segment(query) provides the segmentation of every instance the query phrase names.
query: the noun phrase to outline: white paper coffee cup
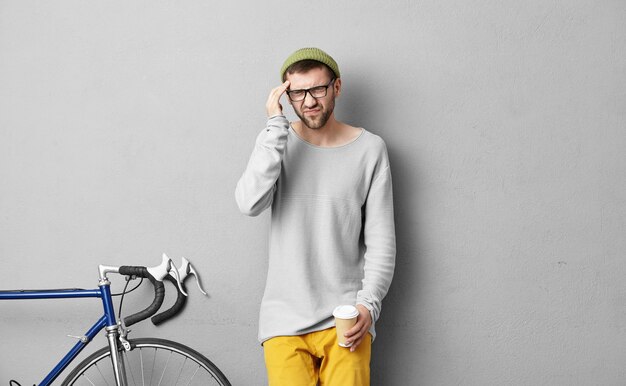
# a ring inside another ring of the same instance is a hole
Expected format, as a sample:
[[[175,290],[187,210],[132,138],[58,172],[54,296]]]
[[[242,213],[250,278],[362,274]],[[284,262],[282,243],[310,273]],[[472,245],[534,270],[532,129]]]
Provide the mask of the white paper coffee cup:
[[[342,305],[335,308],[333,312],[333,316],[335,317],[336,331],[337,335],[338,345],[342,347],[348,347],[352,344],[346,344],[346,339],[347,339],[344,335],[346,331],[353,327],[356,323],[359,313],[356,307],[351,305]]]

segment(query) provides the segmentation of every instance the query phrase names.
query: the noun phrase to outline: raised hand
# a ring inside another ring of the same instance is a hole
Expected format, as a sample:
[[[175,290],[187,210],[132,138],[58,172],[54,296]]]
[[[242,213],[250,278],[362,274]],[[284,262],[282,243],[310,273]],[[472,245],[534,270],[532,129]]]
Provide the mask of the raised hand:
[[[271,90],[266,103],[266,109],[269,118],[276,115],[283,115],[282,109],[282,105],[280,103],[280,98],[285,92],[289,86],[290,82],[287,80],[281,85]]]

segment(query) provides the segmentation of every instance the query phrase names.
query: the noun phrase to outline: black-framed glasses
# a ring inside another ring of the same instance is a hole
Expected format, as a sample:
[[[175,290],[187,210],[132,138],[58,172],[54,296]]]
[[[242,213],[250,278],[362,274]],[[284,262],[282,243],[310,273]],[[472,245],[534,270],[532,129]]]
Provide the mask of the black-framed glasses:
[[[286,92],[289,98],[293,102],[303,101],[306,97],[307,92],[314,98],[324,98],[327,94],[327,90],[336,79],[337,78],[333,78],[327,85],[318,86],[307,89],[287,90]]]

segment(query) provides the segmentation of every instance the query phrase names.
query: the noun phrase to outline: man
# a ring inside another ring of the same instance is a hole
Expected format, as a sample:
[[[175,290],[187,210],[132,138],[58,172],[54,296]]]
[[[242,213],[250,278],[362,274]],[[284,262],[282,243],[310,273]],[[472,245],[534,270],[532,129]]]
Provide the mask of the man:
[[[331,386],[369,385],[369,370],[371,343],[375,335],[374,323],[380,315],[381,303],[389,288],[395,264],[395,235],[393,213],[391,177],[386,147],[381,138],[367,131],[336,120],[334,113],[335,100],[341,95],[342,83],[337,63],[325,52],[316,48],[305,48],[297,51],[287,58],[281,70],[282,84],[271,91],[266,104],[268,119],[266,127],[258,136],[248,165],[237,185],[235,196],[241,212],[254,217],[271,206],[271,227],[268,275],[260,312],[259,339],[263,345],[270,386],[326,385]],[[338,346],[332,313],[335,307],[346,304],[356,306],[359,312],[356,325],[346,333],[349,349]],[[290,124],[283,114],[280,98],[285,94],[300,120]]]

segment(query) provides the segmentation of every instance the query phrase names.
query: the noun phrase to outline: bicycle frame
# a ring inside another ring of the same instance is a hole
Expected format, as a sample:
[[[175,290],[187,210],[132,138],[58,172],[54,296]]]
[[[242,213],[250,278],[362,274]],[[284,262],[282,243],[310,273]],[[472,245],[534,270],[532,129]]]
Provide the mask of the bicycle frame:
[[[107,279],[102,279],[99,284],[99,289],[91,289],[30,290],[0,291],[0,300],[44,299],[81,298],[100,298],[102,301],[104,312],[98,321],[86,332],[84,336],[79,338],[79,342],[74,346],[70,350],[47,376],[39,384],[39,386],[49,386],[69,365],[78,355],[93,339],[102,329],[106,329],[117,385],[126,385],[126,380],[123,374],[123,364],[120,359],[117,342],[119,334],[119,329],[114,310],[110,288],[110,283]]]

